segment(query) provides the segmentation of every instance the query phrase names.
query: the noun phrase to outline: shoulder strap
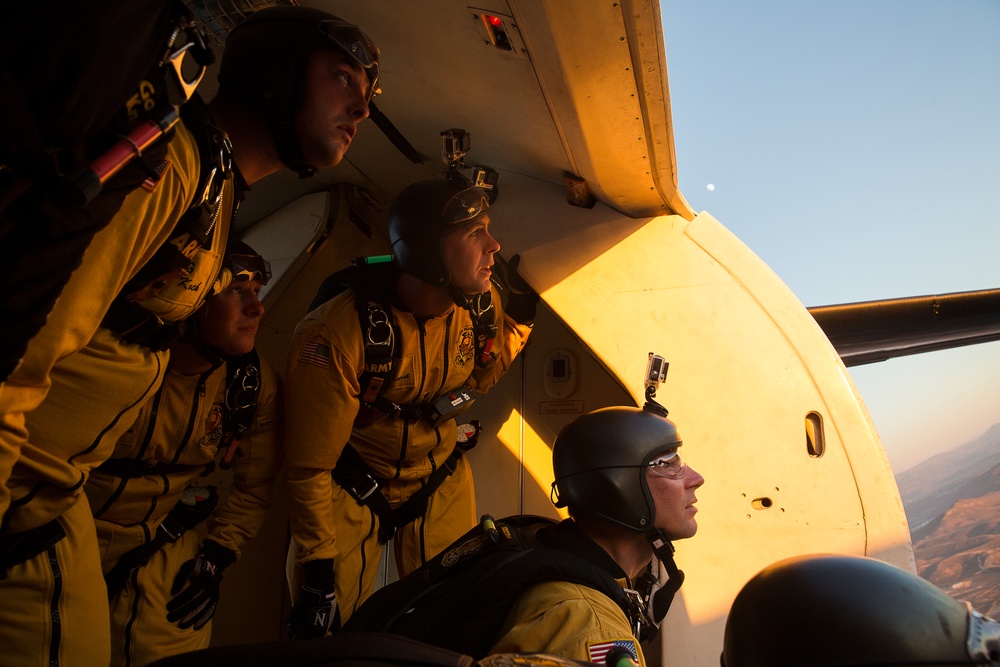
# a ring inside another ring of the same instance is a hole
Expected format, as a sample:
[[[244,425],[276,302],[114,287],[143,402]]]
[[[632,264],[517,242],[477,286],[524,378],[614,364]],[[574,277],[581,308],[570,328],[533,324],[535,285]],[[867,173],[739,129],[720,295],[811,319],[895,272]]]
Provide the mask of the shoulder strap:
[[[361,402],[370,406],[377,401],[385,390],[392,371],[394,358],[397,352],[397,327],[393,318],[390,303],[393,294],[392,289],[399,271],[392,263],[369,264],[358,263],[333,273],[324,280],[309,308],[313,310],[346,290],[350,290],[354,296],[365,350],[363,371],[359,378],[361,389]]]
[[[225,445],[225,453],[219,464],[223,470],[229,469],[239,452],[239,447],[244,436],[255,416],[261,380],[260,358],[255,348],[249,352],[227,361],[226,391],[223,412],[223,439],[221,444]]]
[[[375,404],[387,387],[392,372],[394,360],[397,349],[397,327],[393,318],[391,308],[365,293],[363,289],[352,288],[356,302],[365,350],[365,356],[362,373],[359,379],[361,390],[360,398],[363,404]]]

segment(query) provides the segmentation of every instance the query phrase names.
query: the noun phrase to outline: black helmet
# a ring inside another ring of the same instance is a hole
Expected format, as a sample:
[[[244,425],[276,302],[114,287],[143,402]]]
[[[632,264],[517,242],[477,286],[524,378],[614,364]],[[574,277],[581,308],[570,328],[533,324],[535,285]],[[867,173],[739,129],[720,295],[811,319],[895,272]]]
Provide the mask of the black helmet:
[[[303,175],[310,167],[302,164],[301,151],[293,131],[289,137],[291,123],[301,106],[305,89],[305,72],[309,54],[317,48],[334,49],[347,55],[365,70],[370,82],[369,96],[376,91],[379,77],[379,49],[358,27],[322,10],[298,6],[274,6],[254,12],[236,26],[228,36],[222,56],[218,78],[221,90],[229,91],[260,112],[269,125],[282,158],[288,166]],[[295,146],[285,145],[294,140]]]
[[[406,272],[431,285],[446,287],[451,286],[451,277],[442,255],[441,242],[446,233],[457,225],[471,222],[489,211],[490,206],[487,193],[460,178],[449,177],[445,179],[424,180],[410,185],[397,195],[389,207],[388,224],[393,253],[398,264]]]
[[[655,506],[646,481],[645,468],[652,461],[680,447],[682,442],[674,423],[655,410],[630,407],[612,407],[597,410],[576,419],[561,430],[552,447],[554,477],[552,491],[558,508],[568,506],[574,514],[583,513],[600,518],[632,531],[645,532],[652,530],[655,520]]]
[[[722,659],[722,667],[756,667],[864,665],[891,665],[898,667],[921,665],[1000,665],[1000,624],[979,614],[912,573],[874,559],[855,556],[793,556],[765,568],[744,586],[734,601],[726,623]]]

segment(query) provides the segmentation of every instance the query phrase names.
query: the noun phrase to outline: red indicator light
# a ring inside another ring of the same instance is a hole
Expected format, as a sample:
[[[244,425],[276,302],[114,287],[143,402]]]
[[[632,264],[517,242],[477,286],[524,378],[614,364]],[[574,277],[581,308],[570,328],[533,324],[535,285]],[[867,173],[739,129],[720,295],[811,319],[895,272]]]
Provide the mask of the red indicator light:
[[[474,15],[481,22],[485,30],[485,36],[488,44],[504,51],[512,51],[513,47],[507,34],[504,19],[498,15],[483,14]],[[510,16],[506,18],[510,21]]]

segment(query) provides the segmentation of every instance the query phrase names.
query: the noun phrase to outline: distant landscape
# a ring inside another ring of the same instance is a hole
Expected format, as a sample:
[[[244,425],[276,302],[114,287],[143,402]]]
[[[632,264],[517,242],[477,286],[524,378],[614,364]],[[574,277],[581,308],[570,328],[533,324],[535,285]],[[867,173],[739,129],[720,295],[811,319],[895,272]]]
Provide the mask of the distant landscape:
[[[974,609],[995,619],[1000,618],[1000,424],[996,424],[978,439],[936,456],[898,475],[897,481],[910,527],[918,574],[957,599],[970,602]]]

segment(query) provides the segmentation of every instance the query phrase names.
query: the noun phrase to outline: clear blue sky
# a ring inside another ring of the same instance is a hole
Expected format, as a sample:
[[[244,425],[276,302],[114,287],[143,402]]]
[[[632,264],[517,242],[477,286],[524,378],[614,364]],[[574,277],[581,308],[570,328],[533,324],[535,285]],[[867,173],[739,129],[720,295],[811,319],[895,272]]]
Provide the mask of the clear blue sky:
[[[709,211],[766,261],[807,306],[1000,287],[1000,0],[752,0],[661,0],[681,191],[695,210]],[[974,439],[1000,420],[1000,342],[890,360],[849,370],[880,432],[893,469],[898,473],[935,454]]]

